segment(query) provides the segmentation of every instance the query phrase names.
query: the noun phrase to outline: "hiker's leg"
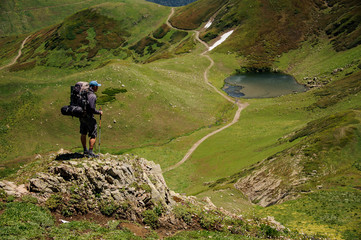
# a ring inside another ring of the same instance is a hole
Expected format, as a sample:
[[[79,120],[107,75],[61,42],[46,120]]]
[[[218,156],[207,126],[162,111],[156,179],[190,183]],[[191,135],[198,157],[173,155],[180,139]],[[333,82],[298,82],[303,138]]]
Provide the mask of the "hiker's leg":
[[[89,138],[90,136],[89,143],[89,156],[92,157],[99,157],[99,156],[93,153],[93,149],[96,142],[97,132],[97,126],[95,118],[91,118],[89,121]]]
[[[83,149],[87,149],[86,146],[86,135],[82,134],[81,135],[81,141],[83,148]]]
[[[89,150],[93,150],[94,144],[95,146],[96,138],[90,138],[89,141]]]
[[[96,140],[96,138],[90,138],[89,143],[90,147],[89,148],[89,157],[99,157],[99,155],[97,155],[93,152],[93,148],[95,144]]]
[[[83,148],[84,155],[85,154],[89,153],[88,152],[86,145],[86,135],[88,131],[87,128],[88,130],[86,122],[84,122],[84,119],[80,118],[79,117],[80,123],[80,127],[81,141]]]

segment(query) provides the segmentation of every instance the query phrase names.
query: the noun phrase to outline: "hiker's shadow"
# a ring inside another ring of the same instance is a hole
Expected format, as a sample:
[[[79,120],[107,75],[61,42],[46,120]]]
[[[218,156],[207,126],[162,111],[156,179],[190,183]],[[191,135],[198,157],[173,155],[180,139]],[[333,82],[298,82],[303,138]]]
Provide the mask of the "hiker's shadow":
[[[58,156],[54,159],[57,160],[67,160],[76,159],[83,158],[84,156],[83,154],[79,153],[65,153],[67,154],[62,154],[56,155]]]

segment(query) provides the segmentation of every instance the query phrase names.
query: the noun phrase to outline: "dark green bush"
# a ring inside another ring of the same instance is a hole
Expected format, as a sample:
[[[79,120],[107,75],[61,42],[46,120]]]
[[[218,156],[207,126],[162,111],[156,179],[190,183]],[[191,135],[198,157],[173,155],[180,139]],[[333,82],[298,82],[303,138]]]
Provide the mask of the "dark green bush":
[[[120,206],[116,204],[113,200],[108,200],[110,201],[101,201],[99,205],[100,211],[103,215],[109,216],[113,215],[114,212],[119,209]]]
[[[7,202],[14,202],[15,198],[15,196],[9,195],[6,199]]]
[[[52,195],[46,200],[45,205],[49,210],[54,211],[60,207],[62,205],[63,201],[62,196],[59,194],[55,194],[53,195]]]
[[[103,95],[102,95],[97,98],[97,103],[100,105],[102,105],[106,103],[106,102],[110,102],[115,100],[115,95],[119,93],[126,93],[127,91],[127,90],[123,88],[124,89],[119,88],[115,88],[109,87],[111,88],[107,88],[103,91],[102,92]]]
[[[155,229],[159,227],[158,215],[152,210],[147,210],[142,213],[143,217],[143,220],[144,224],[148,225],[152,228]]]
[[[263,235],[269,238],[276,238],[280,236],[280,232],[273,228],[268,225],[264,224],[261,224],[260,228],[262,233],[265,234]]]
[[[153,209],[154,213],[159,217],[164,213],[165,213],[165,211],[164,207],[160,204],[158,205],[156,205]]]
[[[181,219],[186,223],[191,225],[193,212],[188,208],[179,206],[175,208],[174,207],[174,211],[176,218]]]
[[[219,217],[219,216],[212,212],[203,212],[203,213],[199,215],[200,219],[200,224],[202,228],[209,230],[221,230],[220,227],[222,224],[223,218]]]
[[[76,194],[72,194],[70,199],[68,203],[70,207],[74,208],[75,211],[82,214],[86,214],[88,212],[88,208],[87,204],[82,196]]]
[[[4,191],[6,190],[0,189],[0,200],[6,200],[8,196],[6,192]]]
[[[6,203],[2,202],[0,202],[0,210],[2,210],[6,208]]]

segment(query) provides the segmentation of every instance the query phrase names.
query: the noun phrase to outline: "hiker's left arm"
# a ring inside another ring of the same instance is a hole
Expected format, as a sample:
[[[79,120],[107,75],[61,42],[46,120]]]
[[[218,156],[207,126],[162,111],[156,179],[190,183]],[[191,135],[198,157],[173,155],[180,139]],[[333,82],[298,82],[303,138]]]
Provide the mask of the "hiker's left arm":
[[[90,96],[92,95],[88,96],[88,99],[91,113],[96,114],[102,114],[101,112],[95,109],[96,105],[96,97],[94,96]]]

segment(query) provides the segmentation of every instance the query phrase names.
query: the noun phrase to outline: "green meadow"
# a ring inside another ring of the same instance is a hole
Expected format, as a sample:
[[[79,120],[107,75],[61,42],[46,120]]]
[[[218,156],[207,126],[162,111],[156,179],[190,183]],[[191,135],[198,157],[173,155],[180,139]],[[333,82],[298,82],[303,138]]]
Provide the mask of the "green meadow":
[[[136,16],[145,12],[150,8],[157,14],[161,16],[161,12],[168,11],[166,7],[162,7],[158,5],[141,0],[112,0],[108,1],[98,0],[88,0],[84,1],[80,0],[55,0],[50,2],[46,0],[32,1],[23,0],[17,1],[6,0],[2,2],[0,18],[1,25],[0,30],[0,36],[18,35],[19,34],[33,32],[52,25],[60,23],[67,17],[82,10],[96,5],[109,6],[109,9],[105,10],[107,14],[115,13],[112,17],[118,18],[122,19],[122,15],[129,14]],[[144,29],[136,29],[137,34],[145,33]],[[118,7],[122,5],[127,8],[125,12],[123,8]],[[140,19],[130,19],[137,21]]]

